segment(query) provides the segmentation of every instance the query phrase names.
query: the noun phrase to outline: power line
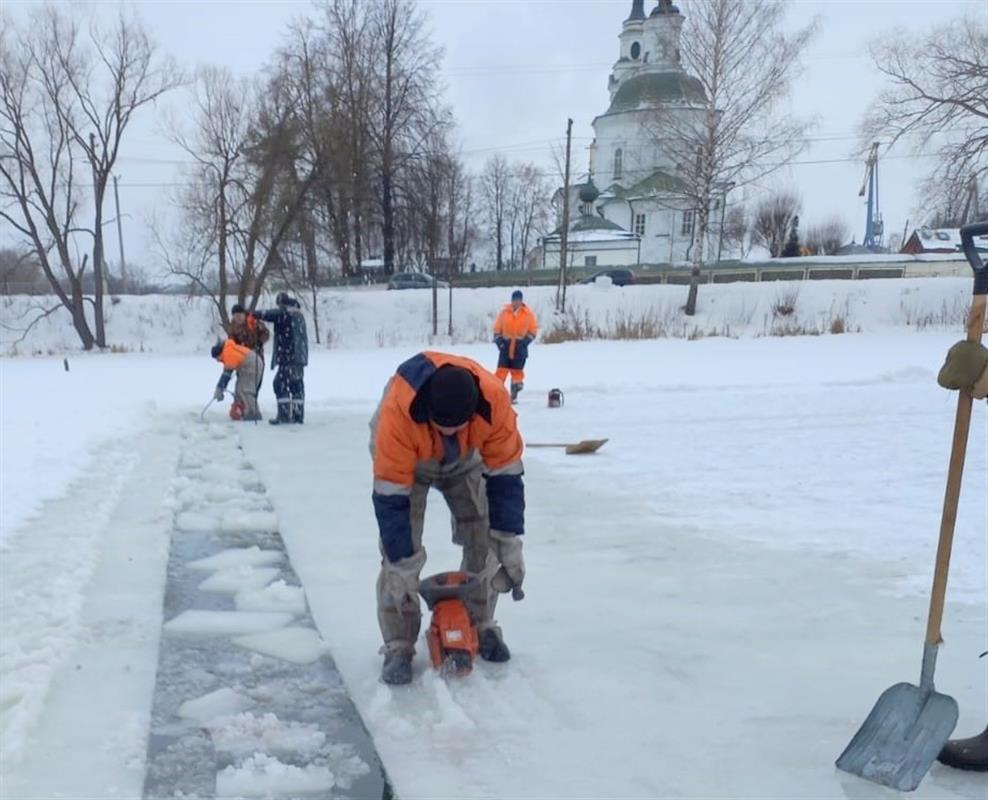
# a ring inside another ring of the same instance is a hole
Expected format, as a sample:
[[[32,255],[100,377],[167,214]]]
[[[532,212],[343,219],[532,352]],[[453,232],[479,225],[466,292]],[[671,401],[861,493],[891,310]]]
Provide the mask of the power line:
[[[845,163],[858,164],[862,162],[862,158],[836,158],[832,159],[798,160],[764,165],[779,168],[801,166],[831,165]],[[205,186],[212,185],[194,181],[171,181],[167,182],[148,182],[120,183],[125,188],[167,188]],[[885,155],[882,160],[912,159],[937,157],[939,153],[921,153],[917,154]],[[541,171],[533,173],[510,173],[514,176],[558,177],[557,173],[553,171]],[[634,176],[647,177],[653,174],[657,170],[651,169],[643,170],[625,171],[625,176]],[[89,184],[75,184],[81,188],[93,188]]]

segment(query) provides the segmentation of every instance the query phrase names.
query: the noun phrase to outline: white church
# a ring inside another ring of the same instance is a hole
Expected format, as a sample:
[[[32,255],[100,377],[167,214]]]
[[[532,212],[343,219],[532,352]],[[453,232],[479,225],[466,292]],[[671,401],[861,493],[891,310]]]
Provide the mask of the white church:
[[[609,78],[610,106],[593,120],[594,140],[590,149],[589,172],[585,180],[570,187],[569,265],[579,267],[688,263],[694,238],[695,213],[684,193],[674,160],[655,131],[656,110],[686,119],[706,113],[707,99],[701,81],[685,72],[681,64],[680,43],[684,18],[672,0],[659,0],[647,15],[644,0],[635,0],[619,36],[620,52]],[[707,260],[717,259],[724,198],[719,197],[711,210]],[[542,239],[544,267],[551,268],[558,264],[561,228]],[[562,220],[562,188],[553,199],[559,224]]]

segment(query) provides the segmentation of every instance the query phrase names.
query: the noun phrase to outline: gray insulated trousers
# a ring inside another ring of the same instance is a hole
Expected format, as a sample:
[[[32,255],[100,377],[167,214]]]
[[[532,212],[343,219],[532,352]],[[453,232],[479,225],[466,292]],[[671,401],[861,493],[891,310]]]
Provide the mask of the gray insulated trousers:
[[[236,400],[243,404],[245,418],[252,419],[260,419],[260,414],[257,399],[258,385],[263,367],[263,363],[255,351],[251,351],[245,358],[236,372],[237,378],[234,395]]]
[[[416,467],[415,480],[410,497],[411,531],[415,554],[423,549],[422,541],[427,495],[430,488],[436,488],[443,496],[452,515],[452,541],[463,547],[460,569],[476,574],[480,579],[478,589],[466,599],[467,608],[479,631],[495,626],[494,617],[497,593],[491,586],[491,579],[499,566],[489,547],[489,516],[482,460],[475,449],[452,465],[442,466],[435,458],[421,463]],[[413,651],[421,627],[421,601],[412,609],[399,609],[384,588],[383,569],[377,581],[378,618],[386,651]],[[436,568],[436,572],[449,571],[453,567],[443,565]]]

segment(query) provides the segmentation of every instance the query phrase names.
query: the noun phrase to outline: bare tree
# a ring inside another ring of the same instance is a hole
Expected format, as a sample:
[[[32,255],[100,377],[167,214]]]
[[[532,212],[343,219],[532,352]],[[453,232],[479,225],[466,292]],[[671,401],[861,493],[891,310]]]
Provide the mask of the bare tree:
[[[503,155],[495,154],[486,163],[481,178],[484,200],[484,211],[495,250],[495,269],[500,272],[504,266],[506,224],[508,217],[508,206],[512,188],[512,177],[510,167]]]
[[[736,252],[741,258],[745,257],[750,250],[749,223],[747,208],[743,203],[737,203],[729,206],[725,213],[724,221],[721,231],[721,247],[729,252]]]
[[[453,261],[456,273],[462,273],[471,248],[477,236],[476,228],[473,217],[474,204],[473,193],[473,181],[460,162],[456,160],[449,175],[449,214],[447,222],[447,250]]]
[[[380,0],[372,9],[372,30],[370,39],[374,44],[377,56],[374,60],[374,92],[370,118],[371,139],[377,155],[378,185],[385,274],[394,272],[395,252],[395,199],[400,172],[408,159],[417,156],[434,131],[450,124],[449,111],[440,105],[437,76],[442,51],[430,42],[423,14],[412,0]]]
[[[333,0],[323,4],[316,26],[307,20],[293,26],[290,41],[281,54],[282,79],[292,95],[303,148],[311,161],[320,167],[312,198],[317,213],[327,221],[326,230],[344,278],[356,274],[363,259],[372,216],[370,210],[370,187],[375,161],[370,139],[370,112],[374,78],[372,67],[374,51],[372,20],[368,10],[353,0]]]
[[[752,226],[752,237],[755,243],[765,247],[773,258],[781,257],[801,208],[801,201],[796,193],[790,189],[776,192],[765,198],[756,206]]]
[[[973,215],[971,186],[973,182],[975,202],[979,199],[977,187],[988,179],[988,33],[983,14],[973,13],[930,29],[920,36],[897,32],[873,44],[871,52],[875,65],[889,81],[864,121],[863,132],[868,143],[886,137],[890,147],[909,137],[915,149],[935,148],[937,161],[923,188],[924,210],[935,208],[936,213],[957,222],[968,222]]]
[[[47,5],[19,27],[6,19],[0,32],[0,197],[3,201],[0,217],[10,223],[36,255],[59,303],[69,311],[84,349],[107,346],[102,300],[106,281],[102,227],[106,189],[126,130],[137,111],[180,83],[181,76],[170,60],[158,58],[155,47],[140,23],[123,15],[105,33],[92,26],[88,37],[83,36],[76,13]],[[78,248],[85,239],[91,243],[95,285],[92,299],[85,297],[82,285],[88,254],[80,260]],[[92,194],[92,222],[87,226],[81,220],[84,187],[79,169],[86,161]],[[87,300],[92,307],[92,328],[86,313]]]
[[[172,136],[194,161],[189,184],[175,200],[183,212],[181,240],[160,248],[172,271],[185,277],[211,297],[224,324],[228,322],[227,297],[235,297],[240,304],[256,305],[268,275],[285,264],[277,250],[292,236],[317,173],[318,165],[306,164],[300,156],[290,99],[276,78],[262,87],[250,79],[236,78],[225,68],[202,68],[194,90],[195,130],[190,134],[177,128]]]
[[[547,179],[537,165],[530,163],[512,165],[511,171],[513,190],[510,195],[511,203],[509,210],[512,231],[511,242],[511,261],[513,269],[523,268],[530,244],[538,235],[545,233],[549,222],[549,212],[552,189]]]
[[[843,218],[837,215],[833,215],[823,222],[808,229],[806,236],[806,245],[814,254],[829,255],[835,254],[850,239],[850,230]]]
[[[692,271],[685,313],[695,314],[700,269],[705,260],[715,199],[724,203],[729,190],[761,181],[788,162],[803,149],[809,123],[779,111],[793,80],[801,71],[800,57],[816,32],[816,23],[792,31],[785,23],[786,3],[781,0],[692,0],[681,43],[683,68],[698,79],[703,89],[704,99],[660,106],[646,124],[676,164],[675,172],[681,183],[679,207],[694,211],[693,240],[690,256]]]

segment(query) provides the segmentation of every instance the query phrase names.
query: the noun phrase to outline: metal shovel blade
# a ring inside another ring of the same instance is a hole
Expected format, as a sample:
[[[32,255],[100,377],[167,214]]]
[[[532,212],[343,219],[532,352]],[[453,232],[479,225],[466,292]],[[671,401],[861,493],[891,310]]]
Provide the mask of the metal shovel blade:
[[[953,731],[958,718],[958,705],[952,697],[908,683],[898,683],[885,691],[835,764],[839,769],[900,791],[911,791],[916,789]]]
[[[575,444],[568,445],[565,449],[565,453],[569,455],[580,454],[588,454],[593,453],[600,449],[609,439],[605,439],[585,440]]]
[[[602,447],[609,439],[599,439],[583,440],[576,443],[525,443],[526,448],[564,448],[566,454],[570,455],[579,454],[587,454],[594,453]]]

